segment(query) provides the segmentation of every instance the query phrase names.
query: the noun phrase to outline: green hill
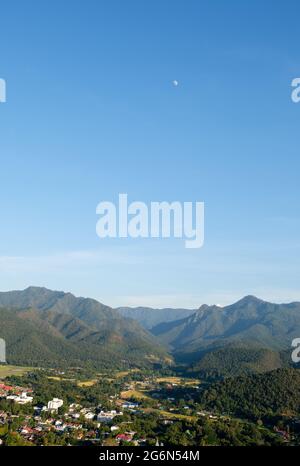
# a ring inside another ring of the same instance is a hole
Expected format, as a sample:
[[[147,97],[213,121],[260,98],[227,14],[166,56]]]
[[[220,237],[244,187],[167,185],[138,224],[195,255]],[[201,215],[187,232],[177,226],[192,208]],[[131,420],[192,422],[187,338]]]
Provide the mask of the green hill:
[[[205,408],[225,413],[230,413],[238,417],[245,417],[249,419],[255,419],[286,415],[299,415],[300,409],[300,370],[289,368],[291,369],[278,369],[274,371],[263,374],[255,374],[226,379],[211,385],[204,393],[201,398],[201,402]]]
[[[193,364],[189,370],[197,376],[199,377],[212,378],[231,377],[239,375],[245,375],[253,373],[261,373],[271,371],[285,366],[286,362],[282,353],[277,351],[273,351],[265,348],[256,348],[244,346],[236,347],[229,346],[217,349],[204,353],[202,357],[199,356],[199,361]]]

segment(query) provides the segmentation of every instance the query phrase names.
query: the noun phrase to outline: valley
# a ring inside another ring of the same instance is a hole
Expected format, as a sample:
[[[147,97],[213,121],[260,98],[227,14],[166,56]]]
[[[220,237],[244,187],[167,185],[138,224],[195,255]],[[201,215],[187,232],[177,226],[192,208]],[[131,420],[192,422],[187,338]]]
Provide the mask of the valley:
[[[35,369],[23,375],[12,375],[1,380],[0,387],[0,441],[5,445],[100,445],[107,446],[118,445],[149,446],[153,445],[174,446],[237,445],[297,445],[300,439],[299,419],[300,395],[299,373],[294,369],[266,373],[263,385],[255,375],[250,382],[244,377],[216,383],[212,383],[166,371],[141,370],[105,372],[97,374],[73,368],[68,370],[48,369]],[[274,403],[272,394],[279,386],[283,387],[279,393],[285,393],[285,388],[294,380],[290,390]],[[260,391],[268,387],[262,398]],[[22,391],[28,395],[15,396]],[[243,390],[243,400],[238,394]],[[251,411],[246,409],[251,402]]]
[[[175,309],[123,308],[122,313],[96,301],[42,288],[31,287],[21,291],[0,293],[0,336],[6,340],[8,365],[0,365],[0,441],[5,445],[132,445],[139,446],[164,445],[168,446],[237,445],[298,445],[300,441],[300,372],[291,359],[291,342],[300,332],[300,303],[273,304],[248,296],[227,307],[202,305],[198,310]]]

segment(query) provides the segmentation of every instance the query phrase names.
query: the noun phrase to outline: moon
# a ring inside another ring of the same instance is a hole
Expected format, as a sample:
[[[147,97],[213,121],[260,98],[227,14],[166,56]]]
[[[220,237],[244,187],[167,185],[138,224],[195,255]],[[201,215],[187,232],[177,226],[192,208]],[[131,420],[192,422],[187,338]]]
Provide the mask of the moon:
[[[180,84],[179,83],[177,80],[173,80],[172,83],[174,87],[176,87]]]

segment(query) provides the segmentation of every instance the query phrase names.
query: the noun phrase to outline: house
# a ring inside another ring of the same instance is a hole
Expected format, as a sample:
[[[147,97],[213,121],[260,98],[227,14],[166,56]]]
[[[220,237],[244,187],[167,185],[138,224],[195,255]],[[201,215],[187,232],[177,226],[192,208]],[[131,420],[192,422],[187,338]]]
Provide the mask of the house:
[[[6,385],[2,383],[0,383],[0,390],[9,391],[13,390],[13,387],[11,386]]]
[[[21,405],[28,404],[26,403],[30,403],[33,401],[33,397],[29,396],[28,397],[26,392],[23,392],[19,395],[10,395],[6,397],[6,399],[11,400]]]
[[[49,411],[48,410],[46,406],[34,406],[34,411],[36,415],[40,415],[43,412]]]
[[[28,426],[23,426],[20,432],[20,433],[24,435],[26,434],[30,434],[34,433],[34,429]]]
[[[82,427],[82,424],[70,423],[68,423],[67,422],[66,427],[71,430],[73,429],[77,430],[82,429],[83,425]]]
[[[131,442],[133,437],[134,436],[129,433],[126,433],[122,434],[118,434],[116,437],[116,438],[118,441]]]
[[[169,419],[165,419],[161,422],[165,425],[171,425],[175,422],[173,420]]]
[[[53,400],[49,401],[47,407],[48,405],[48,410],[53,411],[57,411],[62,405],[63,407],[63,400],[57,398],[53,398]]]
[[[70,403],[69,409],[69,413],[72,413],[76,411],[78,411],[83,407],[79,404],[73,403],[71,405]]]
[[[118,412],[114,410],[111,410],[111,411],[104,412],[106,411],[101,411],[97,416],[97,421],[99,422],[103,422],[103,423],[112,421],[114,417],[123,415],[123,413],[122,412]]]
[[[122,404],[122,407],[125,409],[134,409],[138,407],[139,405],[138,403],[130,402],[126,402]]]

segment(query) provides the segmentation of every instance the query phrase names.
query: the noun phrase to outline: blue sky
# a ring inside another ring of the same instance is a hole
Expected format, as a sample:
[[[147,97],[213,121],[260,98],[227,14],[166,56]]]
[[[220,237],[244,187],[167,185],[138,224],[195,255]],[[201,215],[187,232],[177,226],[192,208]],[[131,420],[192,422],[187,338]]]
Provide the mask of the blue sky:
[[[126,0],[11,1],[1,4],[0,57],[0,77],[7,81],[7,104],[0,104],[1,219],[0,240],[0,281],[2,291],[36,285],[73,292],[78,295],[94,297],[110,305],[135,305],[199,307],[203,302],[226,304],[246,294],[253,294],[274,301],[300,300],[299,136],[300,106],[291,101],[291,80],[300,76],[299,35],[299,2],[241,1]],[[97,204],[104,200],[117,200],[118,193],[127,193],[131,201],[205,201],[205,246],[198,250],[184,249],[182,240],[100,240],[95,233]],[[173,79],[179,80],[179,87],[172,86]]]

